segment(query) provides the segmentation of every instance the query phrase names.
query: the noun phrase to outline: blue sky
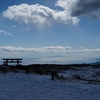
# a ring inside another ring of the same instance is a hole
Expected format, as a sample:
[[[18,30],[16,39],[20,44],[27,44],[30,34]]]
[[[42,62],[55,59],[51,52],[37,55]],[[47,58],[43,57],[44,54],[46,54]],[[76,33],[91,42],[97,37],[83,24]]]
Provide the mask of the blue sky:
[[[7,1],[3,0],[4,1],[0,1],[0,52],[1,64],[2,62],[2,58],[23,58],[23,62],[27,64],[34,63],[57,63],[61,64],[78,63],[88,63],[92,62],[99,61],[100,55],[100,27],[99,29],[100,23],[100,1],[92,0],[83,0],[85,1],[77,0],[18,0],[14,1],[14,0]]]

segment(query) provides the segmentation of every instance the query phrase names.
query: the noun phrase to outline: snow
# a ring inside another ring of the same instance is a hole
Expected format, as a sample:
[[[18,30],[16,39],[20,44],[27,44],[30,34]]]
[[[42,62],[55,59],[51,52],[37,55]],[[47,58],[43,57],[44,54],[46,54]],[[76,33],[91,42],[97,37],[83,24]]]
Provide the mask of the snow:
[[[89,83],[77,80],[71,81],[67,81],[59,80],[55,79],[54,81],[52,80],[50,75],[39,75],[31,73],[30,74],[26,74],[21,72],[17,73],[16,73],[9,72],[5,74],[1,73],[0,74],[0,100],[100,100],[100,83],[98,84],[89,84]],[[73,73],[78,74],[86,75],[86,77],[91,76],[93,74],[94,70],[86,69],[85,70],[77,71],[69,70],[61,73],[59,74],[64,74],[62,75],[67,76]]]

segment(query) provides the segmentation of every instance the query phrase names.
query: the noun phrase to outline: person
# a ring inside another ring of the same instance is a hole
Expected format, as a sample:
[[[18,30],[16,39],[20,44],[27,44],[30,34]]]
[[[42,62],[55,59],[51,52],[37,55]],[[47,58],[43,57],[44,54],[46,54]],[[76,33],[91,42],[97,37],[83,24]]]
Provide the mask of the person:
[[[57,76],[58,76],[56,72],[57,71],[53,71],[51,72],[52,80],[54,80],[54,77]]]

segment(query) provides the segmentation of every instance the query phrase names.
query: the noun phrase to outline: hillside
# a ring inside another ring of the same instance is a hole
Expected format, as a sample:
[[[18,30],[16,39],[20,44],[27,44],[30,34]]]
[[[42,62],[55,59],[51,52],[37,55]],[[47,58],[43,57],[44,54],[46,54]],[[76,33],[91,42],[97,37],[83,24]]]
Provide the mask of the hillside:
[[[0,100],[99,100],[100,96],[100,67],[94,66],[84,66],[76,65],[78,66],[67,65],[61,66],[60,64],[57,68],[57,65],[36,65],[32,65],[28,66],[11,66],[5,70],[7,71],[5,74],[4,69],[1,70],[0,77]],[[54,77],[54,80],[52,80],[52,74],[49,72],[52,71],[56,71],[56,72],[59,77]],[[29,68],[27,74],[27,67]],[[47,71],[47,73],[44,72]]]

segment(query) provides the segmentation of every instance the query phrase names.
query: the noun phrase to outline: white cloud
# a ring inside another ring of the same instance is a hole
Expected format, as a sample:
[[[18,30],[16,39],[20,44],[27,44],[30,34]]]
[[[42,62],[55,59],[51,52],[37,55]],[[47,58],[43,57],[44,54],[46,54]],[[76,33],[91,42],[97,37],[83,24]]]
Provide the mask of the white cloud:
[[[4,30],[0,30],[0,34],[12,36],[12,34]]]
[[[16,28],[16,25],[13,25],[13,28]]]
[[[69,50],[72,48],[69,46],[64,46],[66,47],[58,46],[49,46],[45,47],[33,48],[25,48],[19,47],[7,46],[3,46],[5,47],[0,47],[0,50],[7,52],[36,52],[41,53],[39,52],[44,53],[52,52],[56,53],[61,52],[66,52],[64,51]]]
[[[100,39],[96,39],[96,42],[99,42],[100,40]]]
[[[14,20],[19,22],[20,24],[23,23],[28,24],[32,23],[30,24],[41,25],[52,25],[54,23],[64,23],[66,24],[71,23],[76,24],[80,21],[79,20],[78,16],[85,15],[89,16],[93,18],[97,18],[100,17],[100,0],[57,0],[57,3],[56,1],[55,6],[57,6],[63,9],[61,10],[55,10],[43,5],[37,4],[30,5],[26,4],[22,4],[18,5],[9,6],[7,10],[3,12],[3,16],[6,18],[9,18],[10,20]]]
[[[17,5],[9,6],[7,10],[3,12],[3,16],[6,18],[10,18],[8,19],[13,20],[20,22],[19,23],[31,24],[29,23],[33,24],[44,25],[46,24],[47,25],[52,25],[54,23],[64,23],[66,24],[71,23],[75,24],[78,23],[79,19],[76,17],[72,17],[68,11],[64,10],[54,10],[48,7],[41,5],[37,4],[33,5],[23,4],[19,4],[21,5]]]
[[[14,58],[12,57],[24,58],[33,59],[33,62],[31,63],[50,63],[48,62],[54,63],[54,61],[58,61],[56,62],[61,64],[61,63],[65,64],[63,63],[70,63],[68,62],[72,63],[77,62],[78,64],[81,60],[81,63],[90,61],[91,59],[91,62],[95,60],[92,59],[96,59],[100,57],[100,48],[92,49],[82,49],[84,48],[77,49],[73,49],[69,46],[47,46],[45,47],[31,48],[16,47],[12,46],[0,46],[0,57],[4,58],[4,57],[8,58],[10,57]]]
[[[43,53],[47,53],[51,52],[56,53],[63,53],[61,54],[66,53],[78,53],[91,52],[100,52],[100,48],[94,49],[76,49],[76,50],[71,48],[70,46],[50,46],[35,48],[25,48],[19,47],[7,46],[3,46],[5,47],[0,46],[0,50],[7,52],[31,52],[35,53],[33,52]]]
[[[58,0],[55,5],[60,7],[69,12],[70,14],[71,12],[72,8],[75,4],[76,6],[76,3],[79,1],[77,0]]]

